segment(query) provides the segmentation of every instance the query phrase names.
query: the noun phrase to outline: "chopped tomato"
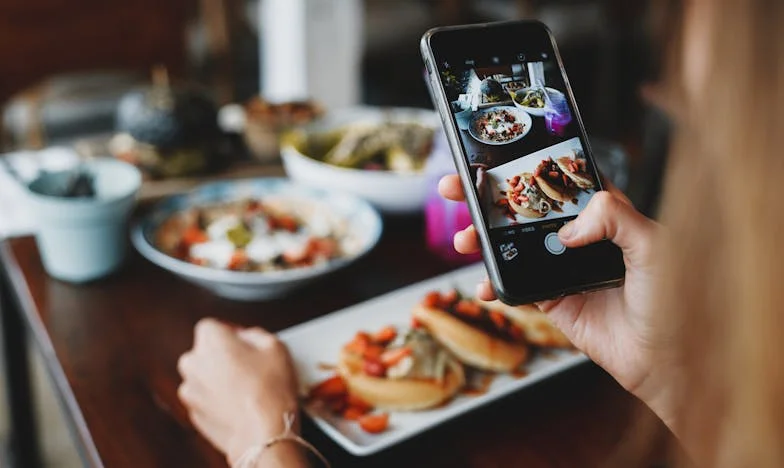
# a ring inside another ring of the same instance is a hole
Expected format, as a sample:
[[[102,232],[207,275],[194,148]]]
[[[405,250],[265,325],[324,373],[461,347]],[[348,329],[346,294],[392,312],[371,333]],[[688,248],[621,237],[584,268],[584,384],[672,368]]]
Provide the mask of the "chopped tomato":
[[[293,217],[285,215],[276,217],[276,222],[277,226],[281,228],[290,232],[296,232],[299,227],[297,220]]]
[[[377,360],[365,360],[363,371],[368,375],[376,377],[384,377],[386,374],[386,366],[381,362]]]
[[[511,325],[509,329],[509,334],[516,340],[522,341],[524,338],[524,333],[521,328],[515,325]]]
[[[367,333],[363,332],[358,332],[352,340],[343,347],[347,352],[358,355],[364,355],[365,351],[370,344],[370,337]]]
[[[503,198],[498,200],[498,204],[503,206],[508,205],[509,202],[507,198]]]
[[[441,301],[441,294],[437,291],[430,291],[425,297],[422,302],[422,305],[426,307],[437,307]]]
[[[423,324],[417,319],[413,317],[412,316],[410,324],[411,328],[419,328],[423,327]]]
[[[490,318],[494,324],[495,324],[498,329],[504,329],[505,323],[506,325],[506,320],[505,316],[501,313],[497,311],[490,311],[489,314]]]
[[[189,246],[195,244],[206,242],[208,238],[207,234],[196,225],[191,225],[183,232],[182,241],[185,245]]]
[[[480,305],[470,300],[460,300],[455,306],[455,311],[460,314],[471,317],[479,317],[482,311]]]
[[[342,417],[347,420],[356,421],[369,411],[365,411],[361,408],[356,407],[349,405],[343,410]]]
[[[310,390],[310,397],[325,400],[342,399],[347,394],[347,388],[342,378],[336,375],[321,382]]]
[[[389,424],[389,413],[378,413],[376,414],[370,414],[362,416],[358,420],[360,427],[366,432],[374,434],[380,433],[386,430]]]
[[[246,254],[243,250],[236,250],[232,256],[227,267],[230,270],[237,270],[241,268],[248,263],[248,258]]]
[[[393,366],[400,362],[404,357],[411,355],[413,351],[410,347],[399,347],[401,348],[392,349],[385,351],[380,357],[381,362],[388,367]]]
[[[389,343],[394,340],[397,336],[397,331],[396,327],[390,325],[384,327],[374,334],[372,336],[372,340],[378,344],[385,345]]]
[[[381,356],[384,352],[384,347],[372,343],[367,346],[362,354],[363,358],[367,360],[379,360]]]
[[[510,184],[511,186],[515,186],[519,184],[521,178],[519,175],[512,177]]]
[[[527,202],[529,201],[529,197],[525,196],[521,196],[520,199],[523,202]]]
[[[338,246],[336,242],[332,239],[325,238],[321,239],[315,238],[317,239],[312,239],[309,243],[309,250],[313,256],[318,256],[323,257],[330,258],[334,256],[337,250]]]

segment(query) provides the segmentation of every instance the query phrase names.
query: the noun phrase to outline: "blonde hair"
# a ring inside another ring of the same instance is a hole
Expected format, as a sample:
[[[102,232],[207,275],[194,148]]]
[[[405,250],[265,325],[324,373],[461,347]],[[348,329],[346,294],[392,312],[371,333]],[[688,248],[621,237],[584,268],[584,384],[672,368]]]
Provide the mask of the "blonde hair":
[[[672,348],[683,368],[684,378],[678,382],[677,408],[679,434],[699,465],[715,467],[784,467],[784,208],[784,5],[781,0],[715,0],[700,21],[707,21],[710,46],[707,77],[697,93],[686,97],[678,83],[683,83],[682,59],[676,51],[669,62],[669,87],[677,115],[677,132],[669,163],[660,217],[669,234],[661,246],[665,275],[657,306],[658,326],[673,333]]]

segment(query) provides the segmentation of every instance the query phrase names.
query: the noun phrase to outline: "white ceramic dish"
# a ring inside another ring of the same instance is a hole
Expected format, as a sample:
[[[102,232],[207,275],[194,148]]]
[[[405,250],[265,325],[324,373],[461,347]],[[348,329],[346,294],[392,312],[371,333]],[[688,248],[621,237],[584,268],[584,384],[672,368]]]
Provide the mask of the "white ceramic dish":
[[[371,250],[378,241],[382,231],[382,222],[379,214],[366,202],[348,194],[302,186],[280,178],[266,178],[208,184],[188,193],[167,198],[156,206],[151,213],[132,228],[131,239],[137,250],[150,261],[167,270],[220,296],[235,300],[250,301],[268,299],[284,295],[353,262]],[[351,255],[316,266],[269,272],[248,272],[232,271],[194,265],[170,256],[157,249],[152,240],[159,225],[172,214],[186,209],[191,206],[241,199],[250,197],[264,199],[268,197],[300,199],[306,202],[320,204],[348,223],[348,235],[353,246]]]
[[[291,145],[284,143],[281,149],[282,160],[287,175],[296,181],[308,186],[342,190],[356,195],[366,200],[385,213],[404,214],[423,211],[427,192],[426,178],[423,172],[411,173],[399,173],[387,171],[372,171],[339,167],[316,160],[303,154]],[[436,113],[421,109],[358,107],[332,112],[326,117],[309,126],[307,131],[326,131],[356,122],[377,123],[387,120],[407,122],[417,122],[435,129],[440,128],[440,122]]]
[[[465,291],[473,291],[477,282],[485,276],[485,268],[481,265],[474,265],[408,287],[282,331],[278,335],[288,346],[291,351],[303,390],[329,377],[335,372],[323,370],[323,364],[334,364],[342,345],[349,341],[359,329],[374,330],[390,324],[405,327],[410,321],[410,310],[431,290],[446,290],[455,287]],[[478,396],[460,396],[444,406],[427,411],[390,414],[390,428],[384,433],[374,435],[363,432],[355,422],[347,421],[309,405],[305,409],[320,428],[352,454],[359,455],[369,455],[396,444],[469,411],[563,371],[587,360],[585,356],[571,350],[557,350],[547,357],[536,357],[527,365],[528,375],[521,378],[503,375],[496,377],[486,393]]]
[[[533,116],[542,117],[545,115],[545,108],[538,108],[520,105],[517,101],[513,99],[512,101],[516,107],[523,110],[529,114]],[[550,87],[546,87],[547,92],[552,94],[563,95],[562,92]],[[529,88],[526,88],[515,91],[515,95],[519,94],[523,95],[527,92]]]
[[[516,107],[510,106],[494,106],[475,112],[468,128],[469,133],[473,138],[482,143],[489,145],[497,146],[509,144],[517,141],[525,137],[530,131],[532,127],[532,120],[529,114]],[[495,141],[482,138],[477,129],[477,121],[485,115],[491,112],[501,111],[504,110],[515,116],[516,122],[524,125],[523,132],[511,139],[506,141]]]

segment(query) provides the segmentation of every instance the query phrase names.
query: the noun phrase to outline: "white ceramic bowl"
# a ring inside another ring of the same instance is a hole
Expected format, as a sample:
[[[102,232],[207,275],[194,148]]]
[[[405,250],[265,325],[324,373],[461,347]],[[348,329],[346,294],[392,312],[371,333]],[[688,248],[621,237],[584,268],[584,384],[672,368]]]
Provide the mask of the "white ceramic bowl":
[[[407,174],[388,171],[372,171],[339,167],[319,161],[303,154],[291,144],[284,143],[281,149],[282,160],[287,175],[298,182],[308,186],[342,190],[356,195],[368,201],[383,212],[391,214],[405,214],[419,212],[423,210],[427,193],[427,182],[423,172]],[[375,123],[387,120],[409,122],[414,121],[436,129],[440,129],[440,120],[435,112],[422,109],[357,107],[333,112],[324,118],[307,127],[305,131],[326,131],[357,122]]]
[[[520,104],[515,100],[513,98],[514,105],[518,108],[523,110],[533,116],[542,117],[545,115],[545,108],[539,108],[524,106]],[[546,87],[547,91],[552,94],[564,95],[562,92],[550,87]],[[516,94],[524,95],[531,88],[524,88],[517,91],[516,90]]]
[[[131,239],[137,250],[146,258],[157,265],[220,296],[235,300],[250,301],[269,299],[284,295],[353,262],[371,250],[379,240],[382,230],[382,222],[379,214],[366,202],[348,194],[299,185],[282,178],[266,178],[208,184],[185,194],[173,196],[162,201],[143,219],[132,228]],[[344,219],[348,224],[349,240],[353,247],[350,255],[316,266],[269,272],[245,272],[225,270],[195,265],[167,255],[156,248],[153,241],[158,226],[171,215],[193,206],[240,199],[250,197],[262,199],[269,196],[280,197],[305,198],[328,207],[336,217]]]

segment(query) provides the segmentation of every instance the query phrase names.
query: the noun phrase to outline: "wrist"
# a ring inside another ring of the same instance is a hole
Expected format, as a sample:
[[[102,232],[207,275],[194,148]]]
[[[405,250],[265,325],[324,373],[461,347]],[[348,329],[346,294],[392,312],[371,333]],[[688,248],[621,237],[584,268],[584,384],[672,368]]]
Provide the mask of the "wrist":
[[[296,401],[285,404],[275,405],[274,408],[260,406],[257,401],[249,401],[243,418],[236,425],[233,431],[233,435],[226,454],[231,467],[251,447],[263,445],[272,439],[283,434],[286,430],[284,415],[290,413],[297,415],[290,431],[295,434],[300,434],[300,426]],[[275,453],[297,451],[298,447],[292,447],[284,443],[269,448],[269,451]]]
[[[679,423],[677,415],[678,396],[681,386],[682,374],[678,367],[670,363],[661,365],[657,368],[652,369],[638,387],[631,392],[649,407],[654,414],[677,436]]]

